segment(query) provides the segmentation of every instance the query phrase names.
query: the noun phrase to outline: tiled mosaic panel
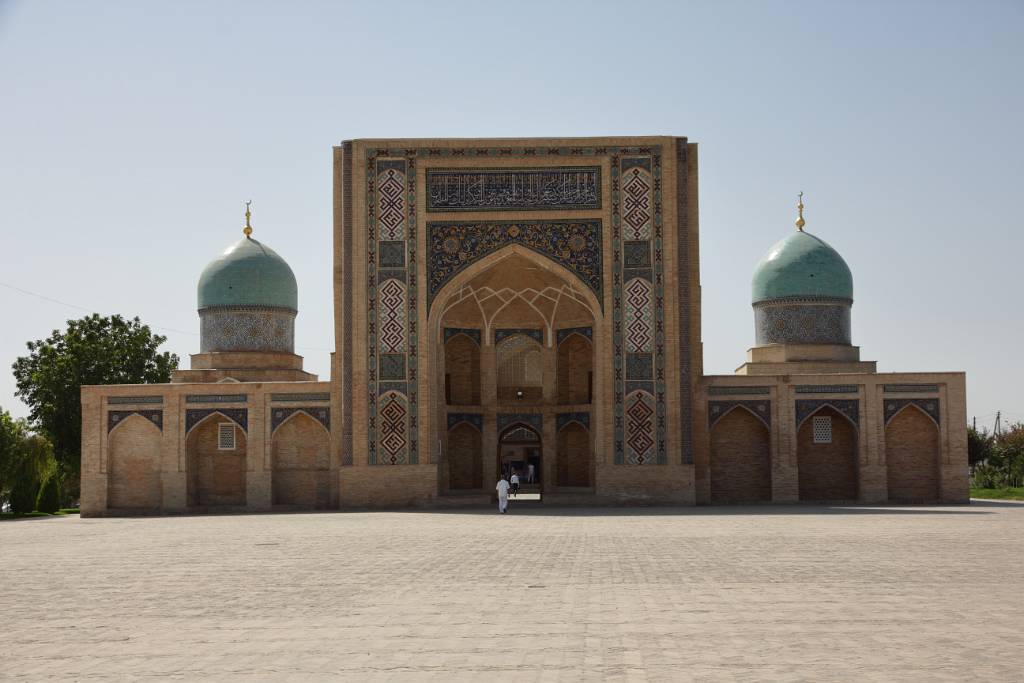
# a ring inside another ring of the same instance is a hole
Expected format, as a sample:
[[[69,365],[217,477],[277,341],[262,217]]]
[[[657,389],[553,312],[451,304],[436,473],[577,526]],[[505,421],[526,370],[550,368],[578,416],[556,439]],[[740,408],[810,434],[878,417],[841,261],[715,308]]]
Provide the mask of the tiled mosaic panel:
[[[884,400],[885,420],[886,424],[907,405],[913,405],[919,408],[932,418],[939,425],[941,417],[940,418],[939,402],[938,398],[911,398],[907,399],[888,399]]]
[[[602,298],[602,223],[596,219],[562,221],[545,220],[533,221],[453,222],[427,222],[429,256],[428,263],[428,305],[448,281],[481,258],[512,244],[518,244],[550,258],[578,276],[590,287],[600,302]]]
[[[662,236],[661,158],[656,148],[651,155],[613,157],[612,169],[613,305],[613,366],[616,384],[614,412],[615,432],[615,464],[667,464],[664,358],[664,293]]]
[[[589,430],[590,426],[590,416],[589,412],[570,412],[568,413],[560,413],[556,415],[556,431],[559,431],[572,422],[577,422]]]
[[[738,407],[744,408],[748,410],[764,424],[770,431],[771,427],[770,421],[771,419],[770,401],[766,399],[764,400],[742,400],[708,401],[708,413],[709,427],[713,427],[716,422],[731,410]]]
[[[139,415],[149,421],[162,431],[162,410],[126,410],[122,411],[108,411],[108,433],[115,427],[132,415]]]
[[[188,394],[186,397],[186,403],[245,403],[247,400],[247,394]]]
[[[450,429],[463,422],[469,423],[479,431],[483,431],[483,415],[479,413],[447,413],[447,428]]]
[[[322,424],[330,432],[330,408],[326,406],[301,407],[273,408],[271,414],[271,431],[274,431],[290,417],[297,412],[305,413]]]
[[[542,345],[544,341],[544,334],[543,330],[531,328],[510,328],[508,329],[495,329],[494,340],[496,344],[501,342],[506,339],[521,335],[532,339]]]
[[[557,330],[556,334],[557,344],[559,345],[569,337],[574,334],[579,334],[585,337],[589,340],[593,341],[593,328],[588,326],[589,327],[584,327],[564,328]]]
[[[234,422],[240,426],[243,431],[247,431],[247,409],[243,408],[208,408],[204,409],[186,409],[186,434],[190,431],[205,418],[216,413]]]
[[[415,388],[417,366],[416,349],[416,245],[415,160],[411,158],[382,158],[372,152],[367,159],[367,293],[367,343],[369,372],[368,403],[368,463],[373,464],[404,464],[417,462],[417,396]]]
[[[202,353],[224,351],[260,351],[294,353],[294,325],[295,313],[284,309],[251,307],[235,308],[221,307],[199,311],[201,331],[200,349]]]
[[[626,434],[625,439],[627,464],[636,465],[650,464],[656,460],[655,423],[655,404],[654,397],[647,392],[637,391],[626,397]]]
[[[454,337],[461,334],[465,335],[474,341],[479,346],[482,342],[482,337],[481,330],[470,328],[449,328],[445,327],[443,333],[444,342],[446,343]]]
[[[859,401],[855,399],[820,399],[816,400],[797,400],[795,414],[797,428],[812,414],[824,406],[829,406],[849,418],[853,423],[859,427]]]
[[[111,396],[107,397],[107,404],[112,405],[119,404],[123,405],[142,404],[163,404],[163,396],[155,396],[149,395],[147,396]]]
[[[759,304],[754,307],[755,315],[756,343],[760,345],[786,343],[808,343],[851,344],[850,307],[846,304],[783,304]]]
[[[601,208],[601,181],[600,166],[584,167],[560,167],[537,169],[432,169],[427,171],[427,211],[482,211],[596,209]]]
[[[499,433],[514,423],[523,423],[529,425],[534,428],[537,432],[541,432],[543,427],[543,416],[539,413],[500,413],[497,417],[497,426]]]

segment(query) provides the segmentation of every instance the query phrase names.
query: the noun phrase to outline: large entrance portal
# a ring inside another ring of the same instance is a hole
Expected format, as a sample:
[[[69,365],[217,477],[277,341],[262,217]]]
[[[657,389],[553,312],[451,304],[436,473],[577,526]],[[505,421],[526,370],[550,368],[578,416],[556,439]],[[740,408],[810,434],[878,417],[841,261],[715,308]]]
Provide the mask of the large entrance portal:
[[[595,374],[595,328],[600,318],[600,305],[584,282],[541,255],[514,244],[470,267],[440,292],[431,312],[431,332],[438,340],[433,358],[431,401],[437,433],[439,496],[493,496],[497,478],[518,473],[523,497],[539,499],[542,493],[591,493],[594,467],[590,428],[598,419],[592,414],[602,381]]]

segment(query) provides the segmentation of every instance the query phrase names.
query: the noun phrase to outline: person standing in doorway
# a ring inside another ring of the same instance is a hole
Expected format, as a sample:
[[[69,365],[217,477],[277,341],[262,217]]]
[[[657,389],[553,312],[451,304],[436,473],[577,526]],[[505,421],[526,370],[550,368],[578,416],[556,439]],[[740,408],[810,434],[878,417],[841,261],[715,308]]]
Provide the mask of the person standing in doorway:
[[[520,482],[518,472],[513,471],[511,478],[511,492],[514,497],[517,496],[518,491],[520,486]]]
[[[506,513],[508,506],[508,499],[509,483],[502,474],[502,478],[496,483],[496,488],[498,499],[498,511],[503,514]]]
[[[535,467],[533,463],[529,463],[527,470],[527,479],[528,483],[533,484],[535,479]]]

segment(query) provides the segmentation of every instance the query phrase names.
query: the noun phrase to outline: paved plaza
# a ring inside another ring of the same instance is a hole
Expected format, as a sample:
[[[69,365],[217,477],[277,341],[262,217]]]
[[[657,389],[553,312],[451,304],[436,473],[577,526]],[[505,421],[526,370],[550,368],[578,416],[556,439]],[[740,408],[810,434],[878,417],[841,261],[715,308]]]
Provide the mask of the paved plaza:
[[[1024,658],[1024,504],[976,502],[970,506],[933,508],[791,507],[599,510],[550,509],[522,502],[505,516],[486,511],[303,514],[114,519],[39,519],[0,523],[0,680],[140,678],[194,680],[280,681],[340,678],[355,680],[677,680],[866,681],[1021,680]]]

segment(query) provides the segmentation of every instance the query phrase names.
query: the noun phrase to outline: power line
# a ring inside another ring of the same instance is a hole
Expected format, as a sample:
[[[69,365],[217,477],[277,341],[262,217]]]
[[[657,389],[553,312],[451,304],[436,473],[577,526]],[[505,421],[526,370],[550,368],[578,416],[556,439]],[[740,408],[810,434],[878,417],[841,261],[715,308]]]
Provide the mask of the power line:
[[[89,313],[99,314],[99,311],[60,300],[18,287],[4,282],[0,282],[1,286],[20,293],[29,296],[52,303],[72,308]],[[149,324],[149,327],[159,330],[164,331],[191,336],[199,336],[197,332],[186,331],[154,324]],[[312,347],[296,346],[295,348],[302,350],[323,352],[330,353],[330,349],[324,349],[317,347]]]

